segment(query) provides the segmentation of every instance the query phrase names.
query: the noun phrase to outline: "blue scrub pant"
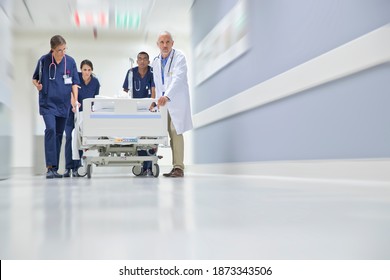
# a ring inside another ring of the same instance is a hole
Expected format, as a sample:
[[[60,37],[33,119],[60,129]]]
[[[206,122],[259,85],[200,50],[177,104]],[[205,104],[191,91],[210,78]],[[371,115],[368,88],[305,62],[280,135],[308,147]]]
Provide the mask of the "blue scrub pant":
[[[75,126],[74,125],[74,113],[70,113],[65,126],[66,141],[65,146],[65,161],[66,163],[65,168],[68,169],[77,170],[81,165],[81,161],[79,160],[73,160],[72,157],[72,132]],[[82,154],[84,153],[80,149],[79,153],[81,159]]]
[[[143,164],[143,170],[152,169],[152,161],[144,161]],[[139,152],[138,150],[138,155],[141,156],[148,156],[148,154],[146,150],[140,150]]]
[[[45,131],[44,143],[45,147],[45,154],[46,166],[52,166],[54,170],[58,170],[59,164],[59,160],[62,141],[66,120],[66,118],[56,116],[49,114],[42,116],[44,120],[46,128]]]

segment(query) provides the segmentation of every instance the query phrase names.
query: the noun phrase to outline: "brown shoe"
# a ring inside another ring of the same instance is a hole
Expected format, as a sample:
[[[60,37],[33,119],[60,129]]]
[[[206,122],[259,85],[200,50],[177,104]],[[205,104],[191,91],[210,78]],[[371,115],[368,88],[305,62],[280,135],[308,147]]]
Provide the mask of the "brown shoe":
[[[178,168],[174,168],[174,170],[169,177],[183,177],[184,175],[184,173],[182,169]]]
[[[175,168],[174,168],[168,173],[164,173],[163,176],[168,177],[170,177],[173,172],[174,172]]]

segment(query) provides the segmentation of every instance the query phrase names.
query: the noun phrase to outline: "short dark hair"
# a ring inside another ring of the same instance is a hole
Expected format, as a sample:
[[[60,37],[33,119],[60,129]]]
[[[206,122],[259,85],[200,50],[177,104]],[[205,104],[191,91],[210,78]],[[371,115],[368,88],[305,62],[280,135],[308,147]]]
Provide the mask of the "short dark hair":
[[[149,56],[147,52],[143,51],[142,51],[138,53],[137,58],[137,60],[139,56],[142,55],[146,55],[148,60],[149,60]]]

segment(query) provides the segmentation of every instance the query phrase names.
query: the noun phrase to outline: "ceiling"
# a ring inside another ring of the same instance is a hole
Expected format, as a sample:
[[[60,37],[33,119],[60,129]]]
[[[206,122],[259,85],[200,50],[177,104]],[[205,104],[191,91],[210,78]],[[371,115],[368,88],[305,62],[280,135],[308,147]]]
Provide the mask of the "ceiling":
[[[11,20],[13,29],[18,32],[30,32],[31,30],[48,31],[62,31],[83,30],[99,32],[131,32],[135,34],[157,33],[167,29],[173,33],[188,34],[190,30],[190,11],[194,0],[12,0],[13,12]]]

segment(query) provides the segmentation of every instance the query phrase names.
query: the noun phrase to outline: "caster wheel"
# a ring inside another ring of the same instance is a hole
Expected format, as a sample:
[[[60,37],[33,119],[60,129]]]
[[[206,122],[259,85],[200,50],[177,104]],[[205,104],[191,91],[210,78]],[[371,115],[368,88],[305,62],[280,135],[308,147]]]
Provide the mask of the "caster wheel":
[[[160,169],[159,171],[159,166],[158,164],[154,164],[152,168],[152,172],[154,177],[158,177],[159,175]]]
[[[133,166],[132,171],[135,176],[140,176],[143,172],[143,170],[142,166],[138,165],[137,166]]]
[[[81,177],[85,177],[87,175],[87,171],[85,167],[84,166],[80,166],[77,170],[77,172]]]

